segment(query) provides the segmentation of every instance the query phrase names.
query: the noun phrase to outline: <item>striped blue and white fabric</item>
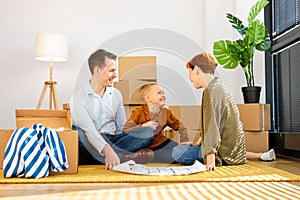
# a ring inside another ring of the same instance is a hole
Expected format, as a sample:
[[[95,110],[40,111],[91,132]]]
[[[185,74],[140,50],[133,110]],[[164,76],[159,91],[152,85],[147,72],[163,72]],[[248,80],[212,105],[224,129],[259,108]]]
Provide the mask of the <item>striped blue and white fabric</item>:
[[[61,172],[68,168],[69,164],[68,165],[67,157],[64,145],[60,138],[58,134],[55,130],[45,127],[41,124],[33,124],[31,128],[23,127],[14,131],[6,146],[4,154],[4,160],[3,165],[4,177],[21,177],[40,178],[45,177],[49,175],[49,165],[52,171],[57,172]]]

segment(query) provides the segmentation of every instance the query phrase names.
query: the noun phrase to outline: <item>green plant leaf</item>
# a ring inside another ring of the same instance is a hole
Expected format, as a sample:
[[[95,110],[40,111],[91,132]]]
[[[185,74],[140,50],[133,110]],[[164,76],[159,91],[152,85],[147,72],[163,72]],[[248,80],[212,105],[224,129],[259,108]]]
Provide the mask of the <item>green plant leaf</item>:
[[[257,3],[252,6],[248,16],[248,24],[249,26],[261,11],[269,2],[268,0],[259,0]]]
[[[259,44],[265,39],[266,29],[263,23],[259,20],[255,20],[255,21],[251,23],[247,30],[246,34],[246,38],[248,35],[248,43],[249,45],[254,44],[256,45]]]
[[[236,59],[239,63],[242,68],[245,68],[250,63],[251,59],[251,54],[252,50],[250,48],[254,49],[253,48],[253,46],[247,44],[247,38],[244,39],[246,40],[238,40],[233,42],[232,44],[228,45],[231,50],[231,53],[232,57]]]
[[[229,69],[233,69],[237,67],[238,65],[238,61],[232,56],[230,48],[228,46],[232,45],[232,42],[228,40],[219,40],[221,41],[214,42],[213,49],[213,53],[218,61],[224,68]]]
[[[271,46],[271,41],[268,33],[266,29],[266,35],[263,41],[260,43],[256,45],[256,49],[260,51],[264,51],[269,49]]]
[[[231,23],[233,28],[234,28],[243,36],[244,36],[246,32],[246,28],[243,24],[241,20],[229,13],[226,13],[226,17],[228,18],[230,23]]]

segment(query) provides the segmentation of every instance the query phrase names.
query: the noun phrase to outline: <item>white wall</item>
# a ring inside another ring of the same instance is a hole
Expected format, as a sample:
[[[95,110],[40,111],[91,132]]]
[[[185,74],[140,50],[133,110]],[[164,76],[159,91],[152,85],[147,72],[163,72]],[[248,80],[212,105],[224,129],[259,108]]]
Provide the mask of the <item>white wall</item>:
[[[0,129],[6,129],[15,128],[15,109],[35,109],[45,80],[49,80],[49,63],[34,60],[35,37],[36,33],[60,33],[67,37],[69,44],[69,60],[64,63],[54,63],[54,78],[58,83],[57,89],[59,106],[68,101],[76,85],[81,84],[82,78],[86,72],[86,61],[91,52],[100,47],[104,47],[120,55],[158,55],[158,81],[167,87],[167,92],[169,104],[191,104],[200,103],[200,93],[194,89],[189,81],[184,65],[195,53],[202,51],[212,51],[212,43],[217,40],[236,37],[225,17],[225,13],[231,11],[239,15],[247,13],[254,0],[240,2],[236,0],[223,1],[219,0],[163,0],[142,1],[138,0],[112,0],[108,1],[100,0],[73,1],[67,0],[54,0],[50,1],[42,0],[32,0],[22,1],[13,0],[1,2],[0,11],[0,59],[1,63],[0,84],[1,95],[0,100]],[[228,72],[220,68],[218,74],[230,89],[239,104],[243,102],[240,90],[240,86],[245,84],[241,70],[237,70]],[[258,72],[255,80],[264,87],[264,73]],[[263,68],[263,55],[257,55],[255,63]],[[41,108],[48,109],[48,95]],[[131,40],[124,41],[125,36]],[[264,91],[261,101],[264,102]]]

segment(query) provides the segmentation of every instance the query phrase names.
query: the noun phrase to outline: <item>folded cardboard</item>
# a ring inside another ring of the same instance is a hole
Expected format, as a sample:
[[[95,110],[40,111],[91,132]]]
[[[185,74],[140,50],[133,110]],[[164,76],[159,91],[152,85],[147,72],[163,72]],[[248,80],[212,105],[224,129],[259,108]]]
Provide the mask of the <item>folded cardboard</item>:
[[[201,129],[201,106],[197,105],[193,105],[189,106],[169,106],[169,110],[180,119],[183,123],[188,129],[193,130]]]
[[[164,130],[164,135],[168,137],[174,141],[178,143],[180,143],[180,134],[178,132],[171,129],[168,129]],[[198,141],[198,140],[200,137],[201,130],[197,129],[188,129],[187,132],[188,130],[189,141],[194,141],[194,142]]]
[[[133,79],[148,80],[157,80],[156,60],[156,56],[121,56],[117,58],[119,59],[118,60],[119,80],[129,80]]]
[[[133,104],[142,104],[144,103],[139,92],[139,90],[141,87],[142,86],[150,82],[151,81],[146,81],[133,79],[131,80],[121,80],[115,83],[114,86],[115,88],[119,89],[122,94],[123,99],[123,103],[126,105]]]
[[[16,124],[17,128],[27,127],[31,127],[34,123],[40,123],[47,127],[54,129],[63,129],[63,131],[58,132],[60,137],[64,144],[67,154],[69,164],[69,168],[62,173],[77,173],[78,167],[78,132],[71,129],[72,123],[70,118],[70,114],[69,110],[24,110],[20,109],[16,111]]]
[[[245,135],[246,145],[246,150],[252,152],[260,153],[261,152],[265,152],[269,150],[269,131],[244,131]]]
[[[240,118],[243,125],[244,130],[251,131],[259,131],[270,130],[271,125],[270,124],[270,104],[237,104],[240,114]]]

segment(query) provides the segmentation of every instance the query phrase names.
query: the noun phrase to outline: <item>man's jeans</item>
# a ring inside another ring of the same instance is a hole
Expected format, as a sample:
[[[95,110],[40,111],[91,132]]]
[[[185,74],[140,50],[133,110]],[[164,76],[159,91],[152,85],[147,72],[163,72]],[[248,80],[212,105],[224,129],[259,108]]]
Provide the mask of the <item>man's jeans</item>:
[[[140,127],[127,132],[124,132],[120,134],[114,135],[103,133],[100,134],[103,138],[112,148],[118,155],[120,158],[124,154],[137,151],[140,149],[145,148],[150,145],[153,141],[154,135],[153,130],[149,127]],[[102,162],[100,163],[105,163],[104,155],[101,155],[89,142],[86,135],[84,130],[78,127],[74,126],[73,125],[73,129],[78,131],[79,141],[79,150],[84,156]]]

